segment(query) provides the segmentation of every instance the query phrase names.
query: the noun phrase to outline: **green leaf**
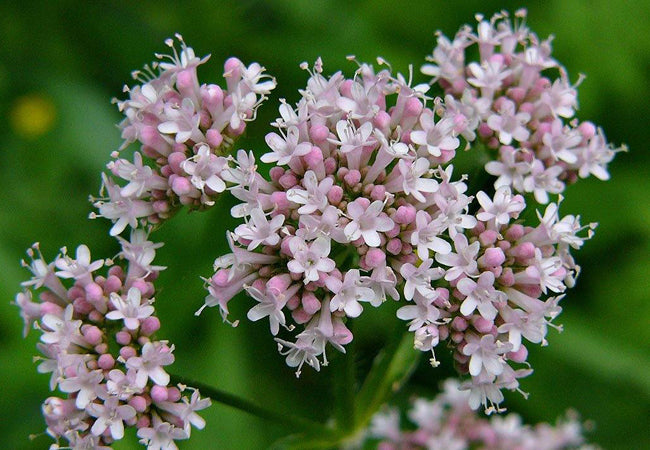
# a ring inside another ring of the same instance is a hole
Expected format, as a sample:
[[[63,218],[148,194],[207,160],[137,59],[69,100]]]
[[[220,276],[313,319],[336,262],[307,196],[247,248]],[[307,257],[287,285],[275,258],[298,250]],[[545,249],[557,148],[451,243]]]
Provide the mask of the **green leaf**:
[[[409,332],[405,332],[400,339],[395,341],[377,356],[369,373],[355,401],[356,405],[356,429],[362,429],[366,427],[373,416],[379,409],[393,394],[399,390],[417,366],[421,353],[413,348],[413,335]]]

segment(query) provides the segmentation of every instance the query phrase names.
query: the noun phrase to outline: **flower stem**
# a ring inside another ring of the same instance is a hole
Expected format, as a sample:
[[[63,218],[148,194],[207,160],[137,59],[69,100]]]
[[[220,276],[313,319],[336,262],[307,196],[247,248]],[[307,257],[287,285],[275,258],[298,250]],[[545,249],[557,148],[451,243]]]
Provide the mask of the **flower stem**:
[[[171,375],[172,384],[181,384],[193,387],[197,389],[204,395],[214,401],[234,408],[247,413],[288,427],[295,431],[302,432],[313,435],[327,435],[332,433],[331,429],[320,423],[308,419],[270,410],[248,400],[242,398],[209,385],[176,375]]]

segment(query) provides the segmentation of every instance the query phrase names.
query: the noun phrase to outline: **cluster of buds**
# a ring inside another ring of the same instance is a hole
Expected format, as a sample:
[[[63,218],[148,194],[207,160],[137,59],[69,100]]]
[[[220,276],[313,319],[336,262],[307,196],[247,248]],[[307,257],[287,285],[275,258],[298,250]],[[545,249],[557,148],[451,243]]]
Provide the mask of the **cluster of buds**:
[[[22,263],[33,273],[32,279],[22,284],[26,289],[15,298],[25,322],[25,335],[32,326],[42,333],[37,347],[42,354],[38,368],[39,373],[50,373],[50,389],[60,391],[59,395],[48,398],[43,405],[48,434],[58,441],[63,437],[71,448],[105,448],[124,436],[125,427],[135,427],[141,443],[151,449],[176,448],[174,441],[189,438],[191,425],[202,429],[206,423],[196,412],[210,406],[210,400],[201,398],[197,390],[182,385],[172,386],[165,368],[174,362],[173,345],[154,336],[160,325],[153,306],[155,290],[153,282],[164,267],[152,265],[156,251],[161,245],[148,241],[145,231],[135,230],[128,241],[119,237],[122,247],[117,265],[110,260],[92,260],[88,246],[79,245],[74,259],[63,249],[52,263],[45,262],[36,243],[28,252],[31,261]],[[96,274],[101,268],[108,268],[105,275]]]
[[[542,41],[525,26],[525,11],[518,11],[512,24],[506,12],[495,15],[489,22],[477,15],[478,25],[475,33],[470,26],[463,27],[451,41],[441,33],[427,65],[422,66],[422,73],[433,77],[432,83],[443,91],[447,108],[454,111],[456,123],[465,123],[469,130],[462,135],[475,146],[479,143],[492,154],[484,170],[497,177],[494,187],[508,186],[520,193],[533,193],[537,202],[548,203],[550,194],[557,194],[565,190],[565,184],[593,175],[602,180],[609,179],[607,165],[619,149],[614,149],[607,143],[603,131],[590,122],[579,123],[574,117],[577,106],[577,84],[571,85],[565,70],[551,55],[551,39]],[[478,61],[466,61],[466,55],[478,55]]]
[[[249,320],[269,319],[270,329],[288,365],[297,368],[297,376],[305,363],[318,370],[327,363],[327,343],[342,352],[353,337],[345,322],[361,315],[364,303],[379,307],[388,297],[406,303],[396,312],[414,334],[414,347],[427,353],[443,341],[453,349],[460,373],[472,376],[463,388],[470,389],[473,408],[483,405],[487,412],[498,411],[503,397],[501,389],[519,390],[518,379],[530,373],[525,342],[545,345],[548,326],[561,310],[558,304],[568,286],[572,287],[579,270],[569,252],[591,237],[594,225],[580,226],[579,216],[558,216],[558,202],[550,203],[536,227],[518,219],[528,200],[514,191],[529,192],[505,180],[505,171],[488,191],[468,192],[467,175],[455,176],[453,162],[462,139],[475,146],[481,119],[448,94],[446,100],[427,98],[428,85],[412,85],[402,75],[361,63],[353,78],[346,78],[339,72],[326,79],[319,59],[311,70],[307,86],[295,108],[282,101],[275,131],[265,137],[271,151],[261,157],[262,162],[274,164],[267,180],[257,172],[252,156],[241,152],[237,163],[240,183],[230,191],[240,202],[231,213],[245,222],[226,234],[232,252],[215,260],[215,273],[206,281],[208,293],[204,306],[218,306],[227,321],[229,300],[243,290],[257,302],[248,312]],[[480,27],[497,26],[503,41],[518,43],[522,28],[511,29],[505,20],[492,25],[482,22]],[[562,158],[543,158],[550,171],[570,171]],[[494,176],[492,169],[503,162],[490,161],[485,169]],[[544,204],[550,200],[535,189],[536,199]],[[533,155],[522,147],[512,152]],[[613,152],[606,144],[603,151],[612,156]],[[606,161],[599,159],[598,165],[603,171]]]
[[[132,88],[124,87],[130,98],[116,103],[125,117],[120,126],[124,143],[121,149],[136,141],[141,144],[141,152],[134,153],[132,162],[121,157],[119,152],[113,152],[113,159],[107,166],[111,175],[103,175],[102,199],[93,199],[100,215],[115,222],[110,235],[118,235],[128,226],[135,228],[142,224],[157,224],[170,217],[183,206],[193,209],[202,209],[213,205],[218,194],[226,189],[225,182],[230,181],[228,153],[237,137],[244,132],[247,122],[255,118],[257,108],[276,85],[275,80],[264,73],[264,68],[255,62],[247,67],[237,58],[229,58],[224,65],[225,90],[214,84],[198,84],[197,68],[209,58],[196,58],[194,51],[177,35],[182,47],[179,55],[171,39],[166,42],[173,51],[173,55],[157,55],[159,61],[132,75],[140,84]]]
[[[545,423],[541,423],[534,426],[523,424],[521,418],[517,415],[494,416],[488,419],[480,416],[467,406],[468,394],[460,389],[455,380],[447,380],[441,393],[432,400],[418,398],[413,401],[408,417],[416,429],[401,429],[399,411],[395,409],[388,409],[377,414],[373,417],[368,434],[368,440],[373,440],[379,450],[414,450],[418,449],[439,450],[460,450],[472,448],[480,448],[486,450],[511,449],[544,449],[548,450],[577,449],[586,450],[595,448],[584,443],[583,428],[574,413],[569,412],[565,418],[558,420],[555,426]]]

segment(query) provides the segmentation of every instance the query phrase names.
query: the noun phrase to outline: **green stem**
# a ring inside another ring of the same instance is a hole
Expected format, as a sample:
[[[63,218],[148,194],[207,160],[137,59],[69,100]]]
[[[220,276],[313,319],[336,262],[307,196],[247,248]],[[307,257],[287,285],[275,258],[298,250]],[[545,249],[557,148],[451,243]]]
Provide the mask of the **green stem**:
[[[355,342],[354,340],[346,346],[346,354],[337,356],[336,366],[332,368],[334,372],[335,415],[337,429],[345,432],[354,430],[355,426],[355,404],[354,400],[356,392],[356,365]],[[348,320],[347,325],[352,332],[352,320]]]
[[[331,434],[331,429],[317,422],[308,419],[274,411],[265,408],[247,400],[209,385],[176,375],[171,375],[172,384],[183,384],[197,389],[204,395],[214,401],[234,408],[247,413],[288,427],[299,432],[304,432],[308,434],[325,435]]]
[[[413,336],[411,332],[406,332],[401,335],[400,339],[391,342],[387,348],[378,355],[356,398],[357,421],[356,425],[358,429],[365,428],[373,416],[379,409],[394,393],[398,391],[410,376],[417,366],[420,358],[421,352],[413,348]]]

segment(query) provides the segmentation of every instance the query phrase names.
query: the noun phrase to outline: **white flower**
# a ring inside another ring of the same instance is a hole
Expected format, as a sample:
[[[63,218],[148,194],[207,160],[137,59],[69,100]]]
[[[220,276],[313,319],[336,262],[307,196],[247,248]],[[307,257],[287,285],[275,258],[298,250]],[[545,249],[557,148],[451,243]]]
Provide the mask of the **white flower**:
[[[277,245],[280,241],[280,237],[278,233],[284,222],[285,217],[281,214],[277,215],[268,221],[263,211],[259,208],[255,208],[250,213],[250,219],[248,223],[240,225],[235,229],[235,234],[239,237],[250,241],[247,248],[250,252],[261,244],[272,246]]]
[[[150,305],[153,299],[149,300],[141,305],[141,293],[139,289],[133,287],[128,290],[126,301],[123,297],[113,291],[110,295],[111,302],[116,309],[107,313],[106,318],[110,320],[118,320],[122,319],[126,328],[130,330],[136,330],[140,325],[140,321],[154,314],[154,307]]]
[[[328,258],[331,247],[331,242],[329,238],[325,237],[317,237],[311,244],[307,244],[301,237],[294,237],[289,242],[289,246],[294,258],[287,263],[287,267],[292,273],[299,274],[304,273],[304,283],[306,284],[311,281],[317,281],[319,278],[319,272],[328,273],[335,269],[335,264],[333,260]]]
[[[325,283],[329,290],[335,294],[331,301],[330,306],[331,312],[344,310],[348,317],[358,317],[361,313],[363,309],[359,302],[372,302],[375,296],[374,291],[370,288],[362,286],[362,282],[359,270],[355,269],[351,269],[346,272],[343,282],[335,277],[331,276],[326,279]]]
[[[347,213],[351,220],[346,226],[344,231],[349,240],[352,241],[362,237],[365,243],[371,247],[378,247],[381,242],[379,232],[385,232],[390,230],[394,227],[394,223],[383,211],[384,203],[378,200],[370,204],[363,198],[359,198],[354,201],[349,203],[347,207]]]

